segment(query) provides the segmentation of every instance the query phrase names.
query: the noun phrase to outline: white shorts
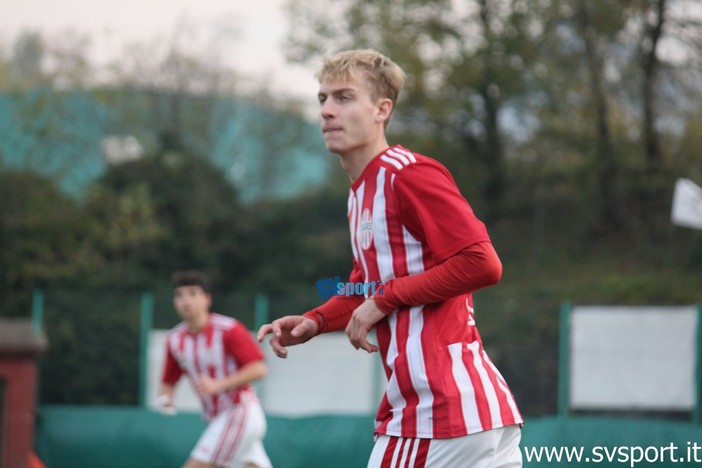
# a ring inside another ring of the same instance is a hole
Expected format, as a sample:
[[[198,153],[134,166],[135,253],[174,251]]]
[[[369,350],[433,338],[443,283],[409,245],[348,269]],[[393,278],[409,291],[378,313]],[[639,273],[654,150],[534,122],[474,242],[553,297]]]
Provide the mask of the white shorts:
[[[426,439],[395,437],[384,435],[378,436],[368,463],[368,468],[453,468],[460,467],[483,468],[516,468],[522,466],[522,457],[519,445],[521,437],[521,428],[517,425],[491,430],[461,437],[442,439]]]
[[[230,468],[242,468],[250,463],[262,468],[271,468],[271,463],[264,449],[262,441],[267,429],[264,413],[258,401],[250,401],[238,404],[233,408],[218,415],[211,421],[194,448],[190,455],[191,458],[212,465]]]

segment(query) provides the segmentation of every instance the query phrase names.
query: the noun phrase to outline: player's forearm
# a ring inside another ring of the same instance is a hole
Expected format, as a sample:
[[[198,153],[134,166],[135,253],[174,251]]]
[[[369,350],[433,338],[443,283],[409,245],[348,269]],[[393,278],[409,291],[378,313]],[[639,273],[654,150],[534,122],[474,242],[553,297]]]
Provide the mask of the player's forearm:
[[[419,274],[395,279],[390,281],[383,287],[382,294],[375,294],[374,299],[378,307],[385,313],[389,313],[401,306],[410,306],[437,303],[459,295],[474,291],[495,284],[500,280],[502,272],[502,265],[491,243],[487,242],[480,242],[465,249],[441,264]]]
[[[267,367],[264,361],[256,361],[245,365],[236,372],[226,377],[221,380],[221,391],[224,391],[240,387],[244,385],[252,383],[263,378],[267,375]]]
[[[159,395],[164,395],[170,398],[173,396],[175,387],[173,384],[167,383],[162,383],[160,388]]]

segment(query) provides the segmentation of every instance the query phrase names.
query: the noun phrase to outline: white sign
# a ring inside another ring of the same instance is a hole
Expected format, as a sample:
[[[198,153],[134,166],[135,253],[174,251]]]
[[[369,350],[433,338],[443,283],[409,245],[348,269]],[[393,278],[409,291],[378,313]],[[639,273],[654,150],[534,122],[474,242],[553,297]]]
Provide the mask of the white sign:
[[[676,181],[674,194],[671,218],[673,223],[680,226],[698,229],[702,229],[702,189],[689,179],[681,178]]]
[[[573,308],[571,317],[570,340],[570,407],[574,409],[597,410],[691,410],[695,404],[695,369],[697,357],[696,352],[697,308],[693,306],[681,307],[647,307],[579,306]]]

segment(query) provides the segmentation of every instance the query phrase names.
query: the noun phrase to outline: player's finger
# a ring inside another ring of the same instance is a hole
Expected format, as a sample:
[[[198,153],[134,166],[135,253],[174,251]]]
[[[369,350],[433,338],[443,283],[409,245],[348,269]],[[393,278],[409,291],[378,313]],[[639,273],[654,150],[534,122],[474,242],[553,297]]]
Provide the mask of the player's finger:
[[[258,342],[262,342],[267,334],[272,333],[272,325],[270,324],[266,324],[262,326],[261,326],[258,332],[257,337]]]
[[[369,353],[377,352],[379,348],[375,345],[371,343],[366,340],[364,340],[360,347]]]
[[[281,344],[279,339],[275,337],[273,337],[269,342],[274,352],[278,357],[282,358],[286,358],[287,356],[287,349]]]
[[[271,325],[272,332],[276,337],[280,337],[282,334],[282,326],[281,328],[282,319],[278,319],[278,320],[273,321]]]

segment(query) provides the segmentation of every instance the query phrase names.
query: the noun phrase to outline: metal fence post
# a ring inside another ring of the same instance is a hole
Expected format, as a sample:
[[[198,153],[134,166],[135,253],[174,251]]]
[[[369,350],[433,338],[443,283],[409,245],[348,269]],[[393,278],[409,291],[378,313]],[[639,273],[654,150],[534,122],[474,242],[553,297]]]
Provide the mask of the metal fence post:
[[[143,292],[141,296],[140,313],[140,344],[139,351],[140,355],[139,368],[139,406],[145,407],[147,403],[147,381],[148,377],[147,373],[148,365],[148,351],[149,337],[153,324],[154,296],[149,292]]]
[[[254,311],[255,331],[268,322],[269,308],[269,303],[267,295],[263,294],[257,294],[255,298]]]
[[[44,302],[44,295],[42,290],[38,289],[34,289],[32,296],[31,320],[33,333],[38,334],[43,330]]]
[[[559,342],[559,362],[558,385],[558,415],[564,417],[568,415],[569,407],[570,350],[570,326],[571,306],[570,302],[565,302],[561,304],[560,313]]]
[[[695,366],[695,384],[694,403],[692,417],[692,421],[697,424],[702,423],[702,341],[702,304],[697,304],[696,331],[696,343]]]

